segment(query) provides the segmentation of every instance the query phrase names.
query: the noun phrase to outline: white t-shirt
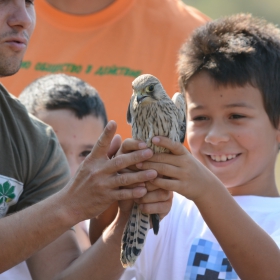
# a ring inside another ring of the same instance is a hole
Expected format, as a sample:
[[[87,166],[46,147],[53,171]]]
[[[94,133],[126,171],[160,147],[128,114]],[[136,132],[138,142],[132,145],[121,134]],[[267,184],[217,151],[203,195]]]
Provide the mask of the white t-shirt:
[[[161,222],[158,236],[154,235],[152,230],[149,231],[144,248],[133,267],[126,270],[120,280],[134,279],[173,280],[214,279],[221,280],[225,279],[230,280],[240,279],[231,266],[225,254],[222,250],[216,239],[202,218],[200,213],[193,202],[178,194],[174,194],[173,204],[170,212]],[[234,198],[244,211],[260,226],[271,236],[280,248],[280,197],[275,198],[254,196],[236,196]]]
[[[20,263],[17,265],[8,270],[3,273],[0,273],[0,280],[32,280],[29,270],[25,261],[21,263]],[[80,226],[84,229],[87,234],[89,233],[89,228],[90,220],[87,220],[80,222]]]
[[[9,270],[5,271],[4,273],[0,274],[0,280],[32,280],[32,278],[30,274],[27,266],[25,261],[21,263],[20,263]]]

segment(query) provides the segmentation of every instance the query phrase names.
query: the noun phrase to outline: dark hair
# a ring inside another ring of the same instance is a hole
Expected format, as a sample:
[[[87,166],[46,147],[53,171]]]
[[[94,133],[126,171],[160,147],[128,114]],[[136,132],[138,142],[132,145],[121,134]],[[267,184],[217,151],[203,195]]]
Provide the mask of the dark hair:
[[[201,71],[206,71],[218,84],[226,86],[244,86],[248,83],[259,89],[262,95],[265,110],[273,126],[277,129],[280,119],[280,29],[262,19],[256,18],[249,14],[239,14],[212,21],[196,29],[191,36],[183,45],[180,51],[178,64],[179,76],[179,82],[181,90],[184,93],[190,79],[197,73]]]
[[[36,116],[37,112],[43,109],[51,110],[62,109],[67,109],[72,110],[79,120],[88,115],[93,115],[98,118],[101,117],[104,123],[104,128],[107,123],[107,117],[104,105],[95,88],[94,88],[79,78],[62,74],[52,74],[39,78],[33,82],[23,90],[18,99],[26,106],[28,112]]]

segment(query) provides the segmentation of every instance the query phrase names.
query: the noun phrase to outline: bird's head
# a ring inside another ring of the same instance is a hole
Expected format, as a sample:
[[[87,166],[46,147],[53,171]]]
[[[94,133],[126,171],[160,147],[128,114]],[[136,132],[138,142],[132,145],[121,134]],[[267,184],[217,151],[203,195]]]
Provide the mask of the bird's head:
[[[158,101],[166,96],[166,94],[159,80],[155,77],[149,74],[143,74],[145,75],[141,75],[135,79],[132,83],[133,94],[135,97],[135,101],[139,104],[137,105],[145,106]]]

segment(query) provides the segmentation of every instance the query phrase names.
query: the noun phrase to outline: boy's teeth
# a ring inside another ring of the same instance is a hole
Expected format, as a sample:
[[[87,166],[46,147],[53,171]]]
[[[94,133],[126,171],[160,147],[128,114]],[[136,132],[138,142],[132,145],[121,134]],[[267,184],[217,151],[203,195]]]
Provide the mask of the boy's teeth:
[[[219,155],[221,156],[217,155],[211,155],[211,159],[218,162],[223,161],[223,162],[234,158],[237,156],[235,155]]]

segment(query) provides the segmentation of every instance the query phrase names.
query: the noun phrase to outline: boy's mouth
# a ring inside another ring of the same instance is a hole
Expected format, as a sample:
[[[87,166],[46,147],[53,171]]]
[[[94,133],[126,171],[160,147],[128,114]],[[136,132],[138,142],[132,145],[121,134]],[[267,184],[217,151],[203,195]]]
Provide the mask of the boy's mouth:
[[[213,161],[220,162],[225,162],[233,159],[237,157],[240,154],[225,154],[221,155],[208,155]]]

